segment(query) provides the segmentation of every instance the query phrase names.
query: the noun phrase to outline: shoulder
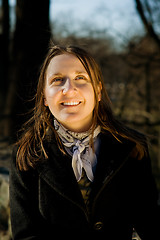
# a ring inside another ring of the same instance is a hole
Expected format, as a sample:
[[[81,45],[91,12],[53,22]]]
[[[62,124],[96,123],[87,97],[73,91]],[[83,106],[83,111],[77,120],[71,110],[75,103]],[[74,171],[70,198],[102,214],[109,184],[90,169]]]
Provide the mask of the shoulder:
[[[100,138],[103,146],[104,145],[108,145],[110,148],[110,149],[122,151],[126,152],[130,152],[130,155],[131,157],[140,159],[143,158],[144,155],[148,156],[148,148],[147,137],[142,133],[136,130],[126,127],[126,132],[125,134],[121,133],[123,134],[117,133],[119,134],[113,134],[108,131],[104,130],[102,132],[100,136]],[[105,144],[102,143],[104,142]]]
[[[29,170],[23,171],[25,170],[20,170],[18,165],[17,162],[17,153],[19,148],[16,144],[13,148],[11,160],[10,165],[10,181],[13,182],[18,182],[24,185],[24,182],[32,185],[34,179],[37,178],[37,171],[35,169],[31,168],[27,169]]]

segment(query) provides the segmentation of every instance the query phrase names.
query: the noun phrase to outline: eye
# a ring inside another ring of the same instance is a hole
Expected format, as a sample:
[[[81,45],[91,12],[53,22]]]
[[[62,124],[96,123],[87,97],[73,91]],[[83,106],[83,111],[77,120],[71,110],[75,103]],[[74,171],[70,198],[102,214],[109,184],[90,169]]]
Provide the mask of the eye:
[[[59,85],[63,82],[63,78],[61,77],[57,77],[53,78],[50,82],[50,85]]]
[[[82,80],[86,81],[88,79],[84,76],[76,76],[75,80]]]
[[[57,82],[64,80],[61,78],[56,78],[52,81]]]

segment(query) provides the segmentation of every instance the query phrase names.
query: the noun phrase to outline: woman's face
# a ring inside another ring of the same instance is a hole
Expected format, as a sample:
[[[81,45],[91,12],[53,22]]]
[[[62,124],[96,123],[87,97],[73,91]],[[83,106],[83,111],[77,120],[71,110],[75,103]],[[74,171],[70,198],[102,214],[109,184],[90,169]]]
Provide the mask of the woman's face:
[[[93,87],[90,79],[84,67],[80,61],[77,57],[71,54],[62,54],[55,57],[51,60],[46,72],[46,79],[44,93],[45,97],[44,104],[49,107],[51,112],[58,121],[68,129],[72,131],[79,132],[87,131],[92,125],[93,112],[95,105],[95,97]]]

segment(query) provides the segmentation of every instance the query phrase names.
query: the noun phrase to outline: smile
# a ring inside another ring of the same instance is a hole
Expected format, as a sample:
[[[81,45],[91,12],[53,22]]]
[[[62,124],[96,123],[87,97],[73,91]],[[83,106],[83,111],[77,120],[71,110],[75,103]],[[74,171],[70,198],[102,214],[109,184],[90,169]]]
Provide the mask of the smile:
[[[77,106],[82,102],[78,101],[73,101],[75,102],[66,102],[60,103],[64,106]]]

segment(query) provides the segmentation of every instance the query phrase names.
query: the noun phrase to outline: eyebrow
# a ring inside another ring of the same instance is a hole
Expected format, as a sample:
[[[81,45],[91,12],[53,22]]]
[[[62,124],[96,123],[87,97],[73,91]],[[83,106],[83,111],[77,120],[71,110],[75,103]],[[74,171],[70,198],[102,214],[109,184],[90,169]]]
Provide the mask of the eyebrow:
[[[56,74],[52,74],[51,77],[58,76],[62,76],[64,74],[58,73],[54,73]]]
[[[84,74],[88,75],[88,73],[83,71],[83,72],[76,71],[75,74]]]

